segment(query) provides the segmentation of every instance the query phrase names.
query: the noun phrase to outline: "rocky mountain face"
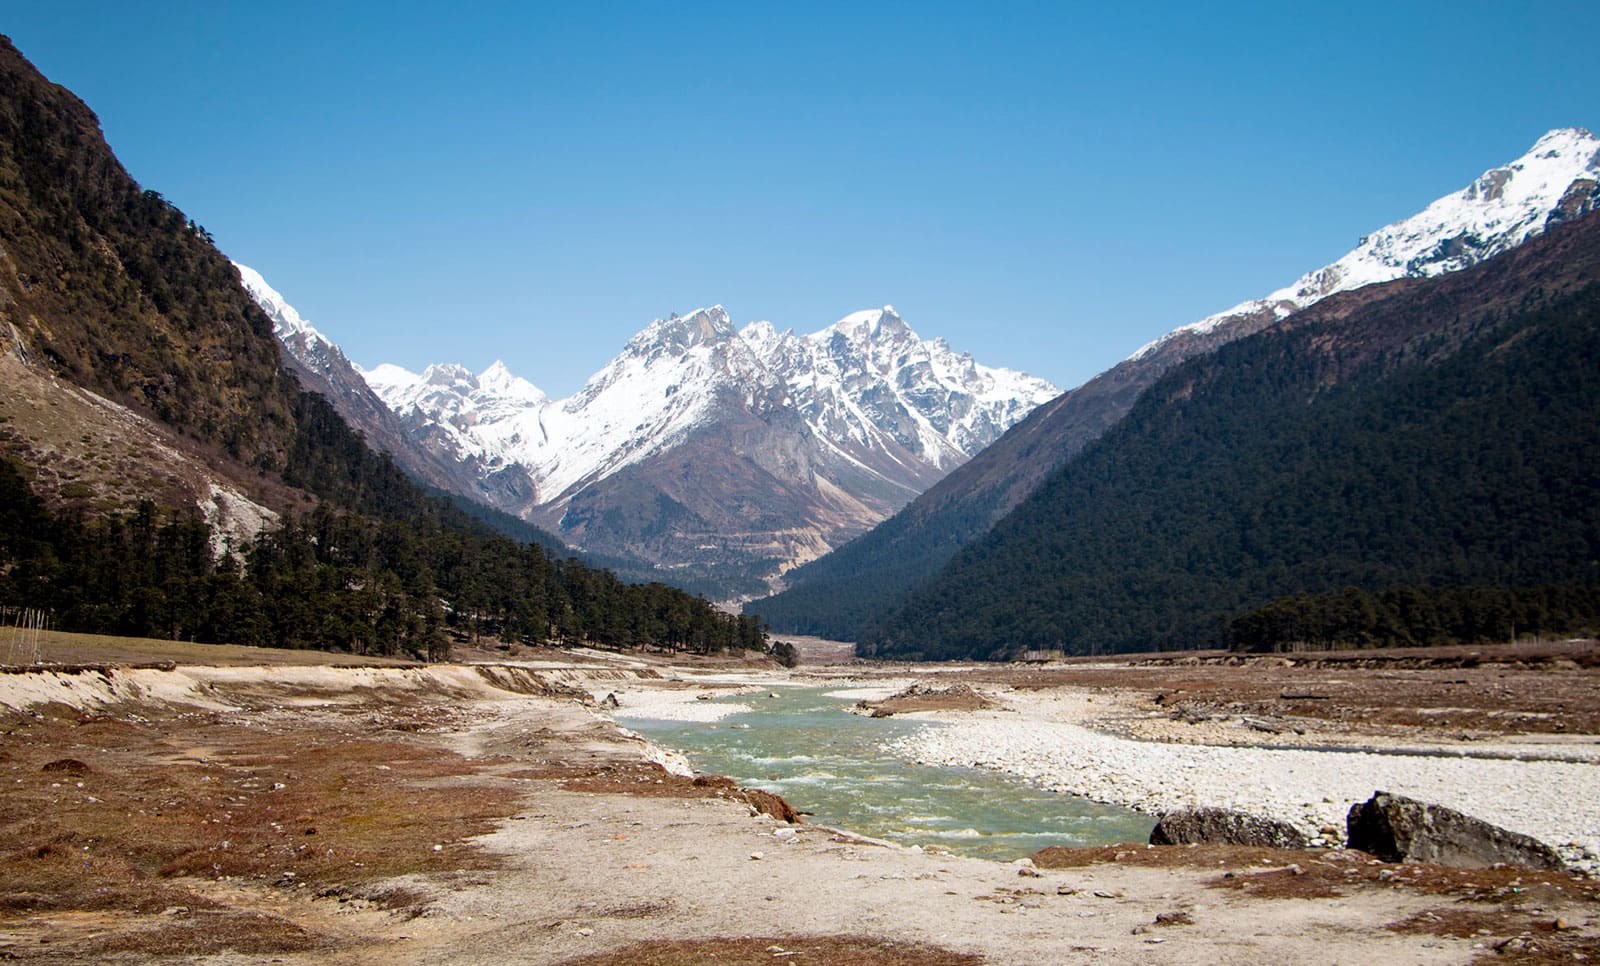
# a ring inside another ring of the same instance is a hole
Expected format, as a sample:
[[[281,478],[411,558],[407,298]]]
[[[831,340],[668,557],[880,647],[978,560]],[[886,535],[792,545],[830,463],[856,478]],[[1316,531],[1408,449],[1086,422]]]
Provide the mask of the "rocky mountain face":
[[[1343,257],[1258,300],[1249,301],[1181,327],[1144,346],[1116,366],[1038,408],[996,442],[868,534],[821,559],[788,574],[789,590],[755,605],[776,629],[854,640],[898,598],[939,571],[961,547],[986,531],[1037,488],[1043,479],[1121,419],[1144,391],[1173,366],[1259,331],[1331,295],[1383,281],[1438,276],[1476,264],[1600,206],[1600,138],[1584,129],[1559,129],[1546,134],[1521,158],[1485,173],[1464,188],[1437,200],[1419,213],[1371,233]]]
[[[872,526],[981,449],[1057,390],[1040,379],[979,364],[939,340],[922,340],[890,307],[853,314],[818,332],[801,336],[759,321],[739,330],[720,306],[655,321],[633,337],[619,354],[569,399],[555,400],[499,363],[477,374],[455,365],[435,365],[418,374],[386,364],[360,374],[390,413],[373,415],[367,394],[348,384],[349,362],[254,272],[241,266],[242,277],[277,324],[279,339],[301,367],[320,378],[343,413],[416,475],[555,532],[582,550],[653,563],[662,579],[684,578],[737,595],[761,591],[764,577],[821,554]]]

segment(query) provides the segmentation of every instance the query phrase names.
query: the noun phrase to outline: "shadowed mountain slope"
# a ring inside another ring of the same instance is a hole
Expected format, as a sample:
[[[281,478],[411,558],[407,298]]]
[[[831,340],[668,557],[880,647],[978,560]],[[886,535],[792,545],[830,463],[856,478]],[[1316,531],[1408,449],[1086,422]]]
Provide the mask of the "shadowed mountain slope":
[[[1014,656],[1025,649],[1059,647],[1079,653],[1225,643],[1230,617],[1286,594],[1411,584],[1512,586],[1600,580],[1600,393],[1600,217],[1590,215],[1468,270],[1434,279],[1406,279],[1335,296],[1247,338],[1170,370],[1139,398],[1127,418],[1051,476],[1009,515],[894,610],[865,648],[872,653],[926,658]]]
[[[855,640],[864,635],[905,594],[940,570],[962,546],[984,533],[1039,485],[1040,481],[1122,418],[1142,392],[1173,366],[1258,331],[1333,294],[1392,279],[1444,275],[1510,250],[1553,226],[1581,217],[1600,202],[1600,139],[1584,129],[1558,129],[1544,136],[1520,159],[1485,173],[1464,189],[1439,199],[1422,211],[1364,237],[1352,252],[1260,300],[1253,300],[1179,328],[1144,347],[1118,365],[1033,411],[1028,418],[877,528],[836,551],[787,575],[790,590],[754,604],[779,630]]]

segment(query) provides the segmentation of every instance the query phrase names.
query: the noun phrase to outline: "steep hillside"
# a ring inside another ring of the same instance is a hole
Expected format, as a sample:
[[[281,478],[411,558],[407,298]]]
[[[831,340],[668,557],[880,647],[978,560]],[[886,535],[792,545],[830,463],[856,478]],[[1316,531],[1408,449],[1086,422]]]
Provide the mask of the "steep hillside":
[[[106,148],[93,113],[71,93],[43,79],[9,42],[0,41],[0,342],[11,392],[3,433],[7,450],[26,464],[49,469],[42,488],[56,502],[81,506],[118,505],[149,484],[152,493],[216,512],[215,486],[232,491],[222,502],[246,498],[279,504],[283,501],[256,477],[286,467],[295,439],[293,382],[282,375],[267,320],[239,287],[236,274],[202,231],[156,193],[140,189]]]
[[[1598,582],[1600,568],[1600,447],[1600,216],[1590,215],[1455,275],[1398,281],[1327,299],[1258,334],[1172,369],[1141,396],[1126,419],[1053,475],[1002,521],[899,607],[866,645],[870,653],[923,657],[999,657],[1056,645],[1077,653],[1222,643],[1232,616],[1286,594],[1411,584],[1508,586]]]
[[[1407,277],[1430,277],[1455,271],[1512,248],[1552,226],[1580,217],[1600,201],[1600,139],[1580,128],[1551,131],[1518,160],[1485,173],[1464,189],[1442,198],[1415,215],[1374,232],[1343,257],[1260,300],[1249,301],[1176,330],[1142,348],[1120,364],[1042,406],[995,443],[868,534],[787,575],[790,590],[755,604],[777,629],[856,640],[903,595],[938,571],[962,546],[983,533],[1037,487],[1040,481],[1124,416],[1141,393],[1172,366],[1260,330],[1328,296],[1376,282]]]
[[[764,645],[756,620],[719,614],[704,602],[660,585],[634,587],[573,561],[554,561],[536,546],[501,539],[444,500],[428,496],[346,424],[322,395],[304,391],[281,364],[271,322],[206,235],[159,195],[140,189],[105,145],[92,113],[70,93],[42,78],[8,42],[0,41],[0,505],[0,605],[46,611],[62,629],[438,658],[449,652],[448,631],[541,641],[553,635],[605,643],[710,650]]]

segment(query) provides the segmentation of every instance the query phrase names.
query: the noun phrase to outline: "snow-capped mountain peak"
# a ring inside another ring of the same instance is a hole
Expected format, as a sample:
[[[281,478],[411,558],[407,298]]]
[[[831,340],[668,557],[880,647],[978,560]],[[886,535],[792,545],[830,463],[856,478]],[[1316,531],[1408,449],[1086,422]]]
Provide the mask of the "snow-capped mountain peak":
[[[657,319],[629,340],[626,347],[627,351],[638,353],[682,352],[697,345],[714,345],[734,338],[737,334],[725,309],[720,304],[705,308],[701,308],[683,316],[674,313],[665,319]]]
[[[1513,248],[1556,223],[1600,204],[1600,139],[1584,128],[1555,129],[1542,136],[1526,154],[1509,164],[1486,171],[1465,188],[1434,201],[1422,211],[1363,237],[1357,247],[1331,264],[1311,272],[1260,300],[1251,300],[1178,329],[1140,348],[1129,359],[1138,359],[1183,333],[1207,333],[1230,320],[1267,313],[1278,319],[1333,294],[1404,277],[1428,277],[1458,270]]]
[[[935,477],[963,462],[1037,405],[1058,394],[1050,383],[1008,370],[979,366],[968,356],[957,356],[942,339],[923,341],[890,304],[881,308],[853,312],[809,336],[780,333],[768,322],[751,323],[740,332],[741,338],[764,364],[783,378],[791,401],[817,435],[868,463],[888,461],[901,467],[913,461],[928,466]]]
[[[313,341],[333,345],[308,322],[274,289],[268,284],[262,275],[251,267],[235,261],[233,265],[240,275],[245,288],[274,322],[274,334],[281,340],[286,341],[297,336]]]
[[[513,464],[526,470],[546,504],[676,446],[696,432],[728,420],[730,405],[761,420],[781,409],[796,414],[822,444],[854,468],[907,498],[965,459],[1057,391],[1047,383],[1018,373],[980,366],[968,356],[956,356],[943,341],[922,342],[892,307],[853,313],[809,336],[779,333],[770,322],[751,323],[739,331],[722,305],[651,321],[571,398],[553,401],[499,362],[477,375],[457,365],[434,365],[420,374],[385,364],[366,373],[369,383],[391,409],[437,438],[447,438],[452,450],[481,461],[488,472]]]
[[[369,385],[381,395],[394,392],[401,388],[414,385],[422,379],[421,375],[391,363],[383,363],[369,370],[358,367],[358,371]]]
[[[349,362],[254,271],[240,265],[241,278],[270,317],[289,356],[322,372],[346,371],[395,429],[383,445],[411,451],[409,464],[429,469],[429,478],[560,532],[582,547],[643,555],[663,565],[751,566],[759,575],[824,552],[891,513],[1057,392],[1048,383],[955,354],[944,340],[923,341],[891,306],[856,312],[806,336],[759,321],[738,330],[721,304],[650,322],[571,397],[554,401],[499,360],[480,372],[445,362],[414,371],[388,362],[364,371]]]
[[[525,406],[541,406],[549,402],[548,396],[534,384],[512,373],[502,360],[497,360],[477,376],[479,391],[505,401],[518,403]]]
[[[882,337],[887,333],[890,337],[899,336],[909,332],[909,327],[890,304],[878,309],[865,310],[851,313],[833,324],[829,329],[855,337],[874,339]]]

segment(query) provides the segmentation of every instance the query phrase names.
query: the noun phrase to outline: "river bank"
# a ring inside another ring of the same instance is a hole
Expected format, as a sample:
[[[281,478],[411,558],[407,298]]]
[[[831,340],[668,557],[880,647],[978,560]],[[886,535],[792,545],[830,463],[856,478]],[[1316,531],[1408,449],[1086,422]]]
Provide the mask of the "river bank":
[[[1004,710],[928,714],[941,723],[885,745],[887,752],[925,763],[993,768],[1049,789],[1156,814],[1177,808],[1213,805],[1290,822],[1321,846],[1340,844],[1349,807],[1381,790],[1440,804],[1539,839],[1558,848],[1569,863],[1591,872],[1600,869],[1600,767],[1593,759],[1597,746],[1564,749],[1575,761],[1516,760],[1548,749],[1515,742],[1473,742],[1470,749],[1420,746],[1381,735],[1363,736],[1369,750],[1221,745],[1125,738],[1111,729],[1126,726],[1131,704],[1111,696],[1068,691],[994,693]],[[1258,735],[1258,742],[1280,744],[1283,738]]]
[[[742,686],[756,700],[796,679],[790,673],[593,662],[565,666],[557,656],[519,666],[289,670],[281,667],[96,669],[0,675],[0,938],[0,953],[26,962],[276,960],[288,963],[504,963],[799,962],[885,964],[1089,962],[1466,962],[1525,934],[1563,955],[1597,953],[1595,886],[1566,877],[1487,869],[1466,876],[1420,868],[1398,877],[1356,853],[1144,848],[1082,850],[1047,867],[930,854],[760,814],[716,782],[698,783],[659,766],[671,758],[617,726],[592,705],[596,698],[696,709]],[[889,677],[852,682],[825,675],[823,686],[893,688]]]

